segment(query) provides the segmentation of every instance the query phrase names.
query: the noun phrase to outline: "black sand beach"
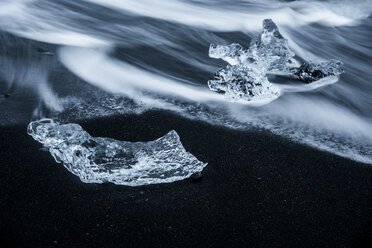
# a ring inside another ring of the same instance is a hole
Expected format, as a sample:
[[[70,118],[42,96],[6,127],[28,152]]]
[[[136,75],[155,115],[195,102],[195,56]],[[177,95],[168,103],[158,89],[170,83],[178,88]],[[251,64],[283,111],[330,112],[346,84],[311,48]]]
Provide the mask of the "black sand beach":
[[[117,186],[113,184],[84,184],[61,165],[57,164],[49,153],[40,150],[41,145],[26,134],[26,124],[0,128],[0,231],[1,247],[297,247],[367,247],[372,241],[372,167],[292,142],[264,131],[239,132],[185,119],[175,115],[162,112],[151,111],[141,115],[120,116],[86,121],[79,123],[92,135],[134,141],[143,141],[155,139],[173,129],[177,131],[185,148],[200,160],[208,163],[201,180],[193,181],[186,180],[170,184],[135,187]]]

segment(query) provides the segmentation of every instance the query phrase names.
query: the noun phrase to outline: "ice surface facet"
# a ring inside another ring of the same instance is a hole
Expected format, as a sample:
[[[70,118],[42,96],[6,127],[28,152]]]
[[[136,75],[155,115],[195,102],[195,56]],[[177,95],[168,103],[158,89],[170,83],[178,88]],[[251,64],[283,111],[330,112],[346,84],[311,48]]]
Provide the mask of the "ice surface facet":
[[[288,46],[288,42],[280,33],[275,23],[270,19],[265,19],[263,22],[263,30],[261,34],[255,38],[252,39],[249,49],[251,55],[254,60],[259,61],[264,61],[263,66],[267,66],[266,70],[272,70],[276,69],[281,70],[286,70],[286,67],[290,59],[296,55],[292,52]]]
[[[242,100],[249,101],[253,99],[258,100],[264,98],[275,98],[279,96],[279,90],[268,81],[266,75],[261,72],[254,67],[244,67],[237,65],[235,66],[228,66],[225,68],[218,70],[215,75],[213,80],[209,80],[208,83],[209,88],[213,91],[224,92],[227,98],[232,101],[237,101]]]
[[[50,119],[44,119],[31,122],[28,126],[28,134],[48,148],[50,152],[57,162],[62,162],[65,167],[71,172],[79,177],[83,182],[90,183],[97,183],[110,182],[121,185],[136,186],[148,184],[165,183],[184,179],[189,177],[195,173],[201,172],[206,165],[206,163],[201,162],[185,150],[180,141],[178,134],[173,130],[157,140],[146,142],[132,142],[120,141],[110,138],[92,137],[77,124],[59,124]]]
[[[209,88],[213,91],[224,93],[228,100],[233,101],[238,101],[253,102],[265,100],[273,100],[280,96],[280,89],[269,82],[266,74],[278,72],[299,80],[305,83],[310,83],[329,76],[338,76],[343,72],[340,61],[334,60],[317,64],[306,62],[302,65],[298,66],[299,63],[294,59],[295,53],[289,48],[287,40],[281,35],[277,26],[270,18],[263,21],[263,30],[261,34],[251,40],[249,49],[245,50],[237,42],[227,46],[211,44],[209,50],[209,57],[214,58],[221,59],[229,63],[226,67],[218,70],[213,79],[208,81]]]
[[[242,46],[240,44],[234,43],[232,44],[227,46],[211,44],[210,46],[209,53],[209,57],[218,59],[222,59],[232,65],[236,65],[242,63],[246,62],[245,61],[248,57],[247,51],[244,51]]]

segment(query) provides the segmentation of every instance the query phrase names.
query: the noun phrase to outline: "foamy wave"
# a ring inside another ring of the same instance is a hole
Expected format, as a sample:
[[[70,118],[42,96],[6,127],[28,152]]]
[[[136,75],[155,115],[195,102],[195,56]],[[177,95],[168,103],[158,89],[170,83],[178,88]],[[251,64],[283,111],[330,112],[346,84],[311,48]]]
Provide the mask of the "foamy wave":
[[[59,57],[62,63],[74,73],[88,82],[98,87],[110,92],[123,94],[132,97],[142,96],[141,91],[149,91],[157,93],[163,93],[177,96],[195,101],[223,101],[223,97],[212,92],[206,87],[187,85],[160,76],[108,57],[104,52],[97,50],[80,48],[64,47],[59,50]]]
[[[350,13],[338,11],[338,12],[333,11],[329,4],[320,2],[306,2],[282,3],[267,1],[256,3],[258,7],[254,7],[248,11],[244,8],[236,9],[216,7],[199,5],[179,0],[178,1],[170,0],[159,1],[139,0],[122,1],[118,0],[104,1],[106,0],[83,0],[111,8],[118,9],[139,15],[195,26],[208,28],[213,30],[228,31],[236,30],[251,31],[260,29],[262,19],[271,18],[279,25],[287,25],[293,27],[304,25],[314,22],[321,22],[327,25],[336,26],[352,24],[355,20],[368,17],[369,13],[358,9],[350,14]]]
[[[274,133],[291,139],[298,142],[345,157],[366,163],[372,163],[372,138],[370,121],[346,108],[316,95],[301,96],[294,94],[283,95],[282,98],[270,104],[260,108],[256,108],[234,103],[227,103],[217,94],[208,91],[202,87],[197,87],[183,84],[179,82],[162,77],[108,57],[105,53],[90,49],[64,47],[59,50],[59,57],[66,67],[89,83],[110,92],[123,94],[143,104],[142,111],[152,108],[171,110],[185,117],[231,128],[248,129],[253,126],[268,129]],[[300,91],[309,90],[305,86],[301,86]],[[138,112],[138,108],[133,108],[134,113]],[[162,94],[157,96],[150,92]],[[201,102],[205,107],[200,107]],[[112,114],[118,113],[114,110]]]
[[[62,14],[57,9],[54,13],[41,10],[31,5],[36,1],[26,0],[22,1],[6,1],[0,3],[0,29],[1,29],[19,36],[48,43],[75,46],[90,47],[105,46],[109,46],[110,42],[101,38],[96,37],[91,34],[85,34],[83,28],[74,30],[70,27],[71,23],[63,23],[55,21],[55,16]]]

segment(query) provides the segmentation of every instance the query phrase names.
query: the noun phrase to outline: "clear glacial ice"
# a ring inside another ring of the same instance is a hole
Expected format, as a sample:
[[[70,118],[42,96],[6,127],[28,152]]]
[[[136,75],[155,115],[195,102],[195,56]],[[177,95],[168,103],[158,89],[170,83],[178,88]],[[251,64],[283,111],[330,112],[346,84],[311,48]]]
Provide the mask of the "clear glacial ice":
[[[335,76],[339,75],[344,72],[343,71],[342,67],[342,62],[341,62],[337,60],[331,60],[327,62],[323,62],[319,64],[315,64],[311,62],[307,62],[303,63],[300,67],[291,68],[291,71],[296,78],[307,83],[311,83],[326,77],[331,76]]]
[[[137,186],[149,184],[166,183],[184,179],[202,171],[207,164],[198,160],[184,149],[177,133],[173,130],[156,140],[147,142],[133,142],[119,141],[111,138],[93,137],[86,132],[79,124],[60,124],[50,119],[42,119],[30,123],[27,130],[29,135],[46,147],[57,162],[62,163],[72,173],[77,176],[85,183],[99,183],[110,182],[121,185],[133,186]]]
[[[245,50],[240,44],[236,43],[227,46],[211,44],[209,50],[209,57],[223,60],[229,63],[226,67],[218,70],[215,74],[213,79],[208,81],[209,88],[213,91],[224,93],[227,99],[234,102],[269,102],[279,97],[281,93],[280,87],[270,83],[267,77],[268,73],[276,73],[283,74],[301,81],[305,83],[311,83],[329,76],[338,76],[343,72],[340,61],[334,60],[317,64],[310,62],[305,62],[301,65],[295,58],[295,53],[288,47],[288,42],[281,34],[275,23],[270,19],[263,20],[263,30],[261,34],[251,40],[249,49]]]

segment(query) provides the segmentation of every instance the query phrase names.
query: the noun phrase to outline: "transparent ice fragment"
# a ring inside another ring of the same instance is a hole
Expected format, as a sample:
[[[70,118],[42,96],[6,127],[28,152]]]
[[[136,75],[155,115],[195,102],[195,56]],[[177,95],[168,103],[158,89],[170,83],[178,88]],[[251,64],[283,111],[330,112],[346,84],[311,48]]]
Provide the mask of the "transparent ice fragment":
[[[296,78],[307,83],[310,83],[321,79],[330,76],[337,76],[343,73],[344,72],[342,68],[342,62],[337,60],[332,60],[327,62],[323,62],[319,64],[315,64],[311,62],[307,62],[303,63],[300,67],[295,68],[291,68],[291,71]]]
[[[202,171],[206,164],[198,160],[184,149],[177,133],[173,130],[157,140],[146,142],[132,142],[120,141],[110,138],[92,137],[77,124],[60,124],[50,119],[44,119],[32,122],[28,126],[28,134],[48,148],[50,152],[57,162],[62,162],[65,167],[71,172],[79,177],[83,182],[90,183],[97,183],[110,182],[121,185],[136,186],[148,184],[166,183],[184,179]]]
[[[267,76],[268,73],[285,75],[307,83],[311,83],[329,76],[338,76],[343,72],[340,61],[334,60],[317,64],[306,62],[302,65],[294,59],[295,53],[288,47],[288,42],[281,34],[275,23],[270,19],[263,20],[263,30],[261,34],[251,40],[249,49],[245,50],[242,46],[236,43],[226,46],[210,44],[209,55],[212,58],[221,59],[229,63],[226,67],[218,70],[215,74],[213,79],[208,81],[209,88],[213,91],[224,93],[227,99],[231,101],[242,101],[248,103],[252,103],[264,100],[268,103],[280,96],[281,90],[277,87],[269,82]]]

